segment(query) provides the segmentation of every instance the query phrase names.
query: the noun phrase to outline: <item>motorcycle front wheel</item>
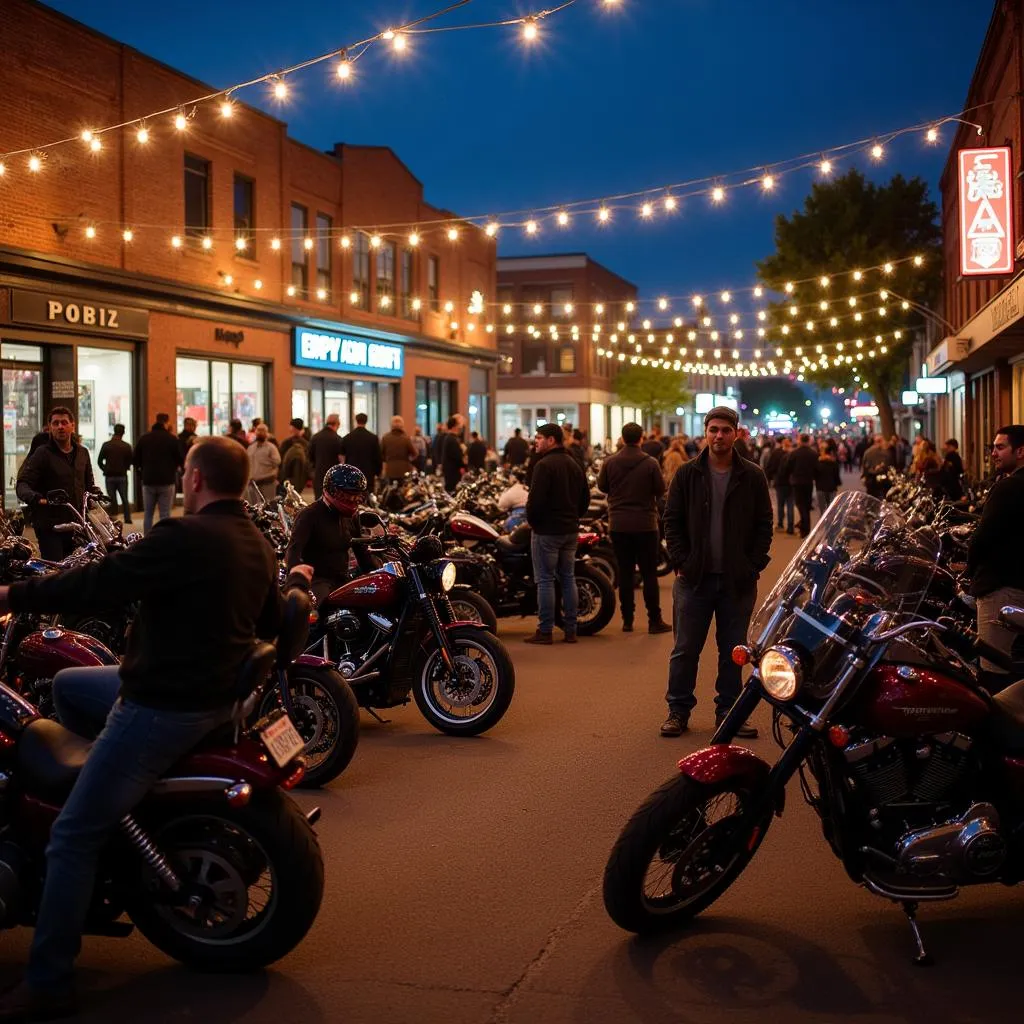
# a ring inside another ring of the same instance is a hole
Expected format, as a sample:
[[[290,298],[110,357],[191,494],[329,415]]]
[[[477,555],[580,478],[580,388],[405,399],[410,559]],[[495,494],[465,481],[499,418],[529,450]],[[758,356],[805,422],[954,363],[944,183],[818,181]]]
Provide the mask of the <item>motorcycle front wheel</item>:
[[[299,944],[315,921],[322,899],[324,884],[323,858],[315,834],[298,806],[280,790],[256,792],[247,806],[232,808],[224,800],[198,801],[188,808],[175,806],[170,816],[156,824],[146,822],[153,840],[182,881],[183,893],[172,895],[157,880],[148,866],[140,865],[138,880],[129,900],[129,915],[146,939],[170,957],[198,969],[227,972],[256,970],[281,959]]]
[[[613,847],[604,873],[603,892],[605,907],[612,920],[625,930],[641,934],[677,927],[693,918],[720,897],[742,872],[755,853],[771,821],[771,812],[755,828],[739,828],[743,816],[756,794],[733,779],[705,785],[678,774],[656,790],[632,816]]]
[[[511,702],[515,686],[515,670],[510,656],[502,641],[481,628],[461,627],[448,632],[449,644],[454,656],[454,672],[447,667],[438,648],[432,648],[420,662],[414,677],[414,697],[421,712],[433,727],[446,734],[468,736],[477,735],[490,729],[504,716]]]

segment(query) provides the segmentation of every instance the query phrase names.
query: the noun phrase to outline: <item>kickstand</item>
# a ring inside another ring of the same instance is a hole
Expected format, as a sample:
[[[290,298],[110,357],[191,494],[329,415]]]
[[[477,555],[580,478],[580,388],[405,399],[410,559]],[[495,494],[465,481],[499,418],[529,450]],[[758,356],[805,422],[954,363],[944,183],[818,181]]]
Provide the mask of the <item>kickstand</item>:
[[[374,709],[367,707],[365,709],[375,720],[381,724],[390,724],[392,720],[384,718],[378,715]]]
[[[918,906],[916,902],[903,901],[901,906],[910,926],[913,936],[916,949],[912,962],[915,966],[922,967],[932,966],[935,962],[925,949],[916,917]]]

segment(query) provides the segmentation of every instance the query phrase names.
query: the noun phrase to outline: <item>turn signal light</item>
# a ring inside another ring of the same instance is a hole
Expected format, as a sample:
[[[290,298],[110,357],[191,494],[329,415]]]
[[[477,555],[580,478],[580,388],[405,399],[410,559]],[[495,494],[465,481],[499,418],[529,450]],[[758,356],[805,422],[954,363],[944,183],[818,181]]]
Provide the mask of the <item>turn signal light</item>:
[[[848,729],[841,725],[834,725],[828,729],[829,741],[837,748],[841,749],[846,747],[850,740],[850,733]]]
[[[290,790],[296,787],[303,779],[306,773],[306,768],[304,762],[299,762],[296,766],[292,773],[279,783],[280,788],[284,790]]]
[[[743,645],[738,645],[732,649],[731,656],[733,663],[739,666],[744,666],[750,663],[752,659],[752,653],[749,648]]]

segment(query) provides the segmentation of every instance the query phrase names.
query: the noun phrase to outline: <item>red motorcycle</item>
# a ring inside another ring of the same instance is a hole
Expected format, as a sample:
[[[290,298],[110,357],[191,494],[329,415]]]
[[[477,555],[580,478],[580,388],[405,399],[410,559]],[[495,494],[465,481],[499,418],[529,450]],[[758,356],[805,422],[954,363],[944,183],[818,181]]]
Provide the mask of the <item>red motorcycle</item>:
[[[136,925],[146,938],[170,957],[201,968],[233,971],[260,968],[281,958],[301,942],[319,912],[324,882],[322,855],[312,828],[320,811],[304,815],[286,793],[304,778],[303,740],[280,710],[244,732],[231,725],[201,744],[161,779],[138,807],[123,818],[102,854],[86,933],[126,938]],[[40,715],[36,708],[11,688],[0,683],[0,927],[33,926],[40,898],[49,830],[89,753],[90,743]],[[287,666],[306,638],[309,604],[302,594],[288,598],[287,627],[277,647],[257,643],[240,672],[235,694],[240,702],[255,704],[274,665]],[[50,677],[69,666],[104,663],[101,655],[88,649],[92,639],[54,628],[26,638],[35,665]]]
[[[930,528],[913,529],[892,507],[862,493],[849,492],[834,502],[801,548],[752,623],[749,645],[733,651],[734,661],[755,667],[741,694],[707,748],[681,759],[678,773],[648,798],[625,826],[609,857],[604,878],[604,904],[613,921],[629,931],[644,932],[685,923],[710,905],[735,882],[755,854],[773,820],[784,812],[786,783],[799,774],[803,796],[820,817],[825,838],[853,881],[901,906],[912,928],[918,964],[929,963],[915,919],[920,902],[953,899],[963,885],[1014,884],[1024,879],[1024,680],[991,697],[978,683],[972,656],[1000,657],[949,618],[922,618],[920,609],[931,605],[941,542]],[[773,735],[784,751],[773,766],[745,747],[730,745],[738,728],[762,700],[773,706]],[[1021,614],[1007,608],[1004,616],[1021,627]]]

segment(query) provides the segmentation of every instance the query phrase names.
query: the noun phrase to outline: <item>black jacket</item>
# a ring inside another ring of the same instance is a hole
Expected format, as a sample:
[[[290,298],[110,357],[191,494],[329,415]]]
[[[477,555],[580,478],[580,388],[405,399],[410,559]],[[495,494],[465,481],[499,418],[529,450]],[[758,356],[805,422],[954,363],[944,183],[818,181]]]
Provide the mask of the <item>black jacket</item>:
[[[36,504],[52,490],[64,490],[75,508],[81,510],[86,491],[95,485],[90,455],[87,449],[73,441],[70,453],[64,454],[51,438],[26,459],[18,473],[16,489],[17,497],[26,504],[36,506],[33,511],[33,524],[36,529],[47,530],[55,524],[69,521],[69,512],[59,507],[41,506]]]
[[[660,463],[663,458],[665,450],[661,442],[652,438],[645,442],[642,446],[642,451],[654,458]]]
[[[371,485],[374,478],[380,475],[383,465],[380,441],[377,436],[366,428],[357,426],[341,440],[341,452],[344,456],[346,463],[354,465],[362,471]]]
[[[816,489],[823,492],[836,492],[841,486],[841,477],[840,466],[837,460],[819,458],[815,470],[815,481]]]
[[[945,454],[939,476],[939,483],[942,495],[954,501],[960,500],[963,496],[962,476],[964,471],[963,462],[959,452],[954,450]]]
[[[819,453],[814,447],[807,445],[801,445],[791,451],[788,455],[784,467],[788,476],[788,482],[794,486],[811,486],[815,483]]]
[[[760,468],[733,452],[732,474],[729,480],[724,507],[724,574],[735,589],[753,585],[769,562],[773,531],[773,515],[766,478]],[[702,580],[706,568],[710,530],[707,519],[711,504],[711,491],[709,455],[706,448],[693,460],[685,464],[676,472],[670,487],[663,520],[665,538],[673,568],[680,571],[686,582],[695,586]]]
[[[181,450],[178,438],[163,427],[155,424],[149,431],[141,436],[135,445],[134,464],[140,470],[142,484],[148,486],[164,486],[176,484],[177,474],[182,465]]]
[[[198,437],[197,433],[193,431],[182,430],[177,436],[179,447],[180,457],[183,465],[189,449]]]
[[[532,473],[527,504],[527,522],[538,535],[568,535],[578,532],[580,517],[586,512],[590,502],[590,492],[586,476],[570,453],[562,446],[556,446],[537,456]]]
[[[657,502],[665,493],[665,482],[657,460],[636,446],[627,445],[620,451],[603,462],[597,482],[598,488],[608,496],[610,527],[613,532],[649,532],[658,530]]]
[[[779,471],[788,453],[785,452],[780,445],[776,445],[770,452],[764,471],[768,481],[776,486],[783,486],[786,482],[779,475]]]
[[[338,511],[321,500],[301,510],[296,518],[285,558],[287,569],[302,563],[313,565],[314,577],[329,580],[339,585],[347,579],[349,572],[349,556],[352,538],[359,535],[358,524],[353,517],[342,516]],[[371,571],[372,561],[365,547],[356,545],[356,554],[363,571]]]
[[[119,437],[114,437],[104,443],[100,448],[97,459],[97,465],[100,471],[107,477],[126,477],[133,464],[133,451],[132,446]]]
[[[486,442],[482,440],[471,442],[468,448],[467,456],[467,460],[469,468],[477,470],[482,470],[486,467],[487,446]]]
[[[338,464],[339,456],[344,453],[342,439],[337,432],[329,427],[325,427],[312,437],[308,454],[312,467],[314,492],[317,498],[321,497],[323,480],[327,471],[333,466]]]
[[[967,567],[972,580],[972,594],[981,597],[1003,587],[1024,589],[1024,546],[1018,540],[1022,508],[1024,510],[1024,471],[1018,470],[994,484],[986,499],[981,518],[973,535],[969,549]]]
[[[237,674],[256,637],[273,638],[280,626],[280,599],[274,553],[238,501],[221,501],[207,506],[199,514],[161,520],[143,540],[96,563],[54,576],[14,584],[10,590],[10,605],[15,612],[92,611],[113,604],[140,601],[121,667],[122,696],[141,705],[184,711],[210,709],[231,705]]]
[[[517,466],[525,463],[529,454],[529,444],[526,438],[513,436],[506,443],[504,450],[504,460],[512,466]]]
[[[457,433],[448,430],[444,436],[441,449],[441,464],[446,476],[450,473],[458,471],[465,463],[462,447]]]

